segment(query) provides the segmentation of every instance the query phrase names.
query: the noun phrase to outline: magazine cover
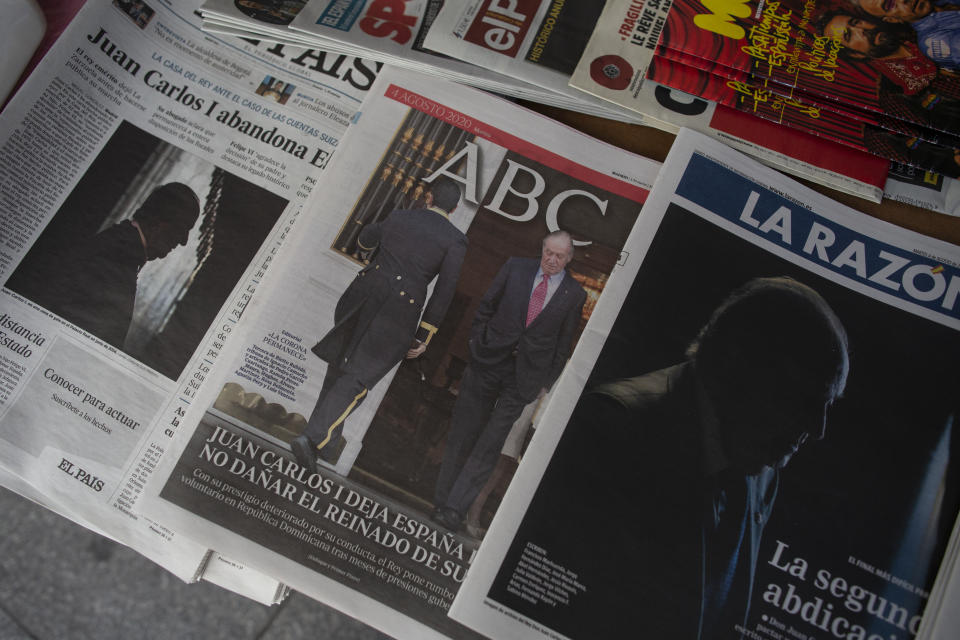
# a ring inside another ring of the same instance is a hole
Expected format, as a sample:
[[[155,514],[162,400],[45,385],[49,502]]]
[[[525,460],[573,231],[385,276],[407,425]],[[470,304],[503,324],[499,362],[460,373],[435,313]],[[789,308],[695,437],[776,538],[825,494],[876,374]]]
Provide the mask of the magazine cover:
[[[545,407],[598,302],[608,294],[610,276],[633,251],[625,244],[658,165],[594,140],[499,99],[459,86],[392,69],[383,72],[332,164],[333,175],[317,185],[290,249],[268,275],[237,328],[243,335],[207,394],[198,397],[184,421],[191,429],[170,445],[175,451],[148,491],[153,497],[146,512],[172,518],[178,527],[221,551],[399,637],[472,636],[445,615]]]
[[[885,112],[865,110],[807,90],[802,87],[791,87],[769,78],[759,77],[749,73],[718,64],[709,60],[665,47],[658,47],[656,58],[663,58],[675,61],[724,78],[763,88],[770,93],[808,105],[816,106],[821,111],[827,111],[842,115],[850,119],[900,132],[911,130],[919,130],[924,139],[946,145],[960,146],[959,138],[950,131],[946,131],[942,128],[931,128],[927,126],[931,122],[925,117],[913,117],[908,114],[912,106],[908,99],[901,95],[890,97],[887,102],[901,101],[905,115],[901,115],[900,109],[890,109]]]
[[[659,47],[655,58],[669,60],[707,72],[729,80],[737,81],[744,84],[763,88],[773,94],[840,115],[850,119],[899,131],[912,129],[924,131],[929,140],[936,141],[932,136],[939,136],[945,139],[951,136],[946,133],[917,126],[903,120],[882,113],[858,109],[808,92],[799,87],[789,87],[767,78],[760,78],[748,73],[727,67],[720,67],[708,60],[665,47]]]
[[[960,82],[954,73],[957,67],[949,42],[960,22],[956,22],[953,5],[918,2],[911,8],[905,4],[867,0],[810,1],[789,0],[749,2],[703,3],[699,0],[675,0],[660,39],[660,45],[703,58],[719,66],[740,70],[861,108],[887,113],[923,126],[956,133]]]
[[[888,159],[953,177],[960,177],[960,165],[957,160],[957,150],[936,140],[939,136],[905,126],[893,130],[848,118],[833,111],[770,92],[767,88],[743,81],[729,79],[655,55],[648,69],[648,79],[801,131],[826,138]]]
[[[958,512],[957,357],[960,353],[960,254],[955,246],[894,227],[833,202],[693,132],[680,133],[636,228],[642,250],[629,295],[618,309],[598,308],[597,318],[617,313],[596,362],[587,362],[585,391],[552,406],[543,421],[567,425],[558,439],[540,439],[528,454],[450,615],[491,637],[595,638],[620,636],[717,639],[847,638],[905,640],[915,636]]]
[[[607,0],[587,44],[570,77],[571,86],[630,108],[631,104],[624,97],[624,90],[635,99],[640,96],[647,68],[655,53],[671,4],[671,0]]]
[[[760,122],[746,113],[646,80],[646,70],[653,56],[668,6],[657,4],[656,9],[634,0],[608,0],[587,46],[569,82],[573,88],[642,114],[647,124],[675,133],[681,127],[688,127],[721,140],[738,150],[789,173],[850,193],[879,202],[888,165],[877,157],[798,130],[786,131],[769,122]]]

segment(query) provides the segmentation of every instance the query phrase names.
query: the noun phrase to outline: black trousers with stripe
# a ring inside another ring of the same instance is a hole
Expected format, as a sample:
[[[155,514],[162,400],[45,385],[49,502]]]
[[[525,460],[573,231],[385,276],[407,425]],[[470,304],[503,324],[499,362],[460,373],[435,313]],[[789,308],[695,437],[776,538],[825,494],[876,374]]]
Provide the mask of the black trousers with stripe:
[[[367,388],[355,375],[345,372],[332,366],[328,366],[319,397],[304,432],[324,460],[331,462],[335,461],[334,446],[341,436],[346,418],[362,403],[367,394]]]

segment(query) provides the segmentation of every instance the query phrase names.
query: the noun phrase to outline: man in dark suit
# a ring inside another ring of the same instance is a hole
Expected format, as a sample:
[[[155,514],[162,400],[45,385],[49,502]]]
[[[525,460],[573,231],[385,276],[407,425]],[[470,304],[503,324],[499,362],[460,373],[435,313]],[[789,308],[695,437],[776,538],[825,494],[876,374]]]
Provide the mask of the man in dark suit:
[[[291,442],[291,448],[298,462],[312,471],[316,470],[315,452],[331,463],[340,455],[334,446],[339,441],[345,419],[364,399],[368,391],[403,358],[417,358],[424,352],[443,319],[454,293],[467,246],[467,237],[450,222],[449,215],[459,203],[460,191],[456,181],[441,176],[430,185],[423,208],[394,211],[383,221],[365,226],[357,242],[364,251],[377,251],[371,262],[361,270],[341,297],[335,310],[334,326],[311,350],[328,365],[321,392],[304,433]],[[428,286],[435,277],[437,281],[424,310]]]
[[[575,251],[569,233],[556,231],[543,238],[541,260],[533,258],[510,258],[502,267],[482,299],[472,324],[469,345],[471,359],[460,385],[436,488],[433,520],[451,530],[459,529],[463,517],[491,474],[509,430],[527,404],[545,394],[560,374],[571,352],[573,339],[587,294],[565,269]]]
[[[121,350],[133,316],[139,272],[148,261],[162,259],[178,246],[185,245],[200,213],[200,203],[194,191],[185,184],[174,182],[155,188],[129,219],[118,223],[85,240],[72,243],[64,250],[50,256],[36,269],[16,271],[7,286]]]
[[[593,599],[581,609],[571,609],[563,633],[572,637],[605,637],[627,628],[636,636],[671,639],[740,639],[749,612],[761,538],[773,508],[781,470],[804,442],[825,436],[827,410],[845,387],[849,366],[848,345],[843,325],[823,298],[812,289],[790,278],[757,278],[735,291],[716,309],[687,353],[685,362],[641,376],[600,385],[581,397],[541,483],[543,490],[532,503],[522,537],[545,549],[551,559],[575,573]]]

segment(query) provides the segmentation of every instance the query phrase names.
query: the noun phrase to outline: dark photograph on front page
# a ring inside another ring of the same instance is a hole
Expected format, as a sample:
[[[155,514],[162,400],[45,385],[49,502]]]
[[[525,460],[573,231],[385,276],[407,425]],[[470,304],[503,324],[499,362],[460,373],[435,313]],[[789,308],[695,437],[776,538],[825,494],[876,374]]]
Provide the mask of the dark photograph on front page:
[[[875,638],[905,640],[913,637],[957,510],[958,437],[951,432],[958,407],[957,338],[954,330],[860,294],[772,254],[673,205],[668,210],[488,595],[490,600],[570,638],[635,636],[668,639]]]
[[[285,207],[286,201],[128,123],[122,122],[4,286],[171,379],[177,379],[233,287]]]
[[[189,444],[161,496],[315,570],[357,588],[443,631],[468,634],[445,614],[523,453],[538,411],[565,366],[621,252],[647,191],[612,179],[593,185],[587,170],[536,149],[517,151],[477,140],[469,132],[418,111],[411,111],[357,184],[352,208],[342,213],[326,256],[349,275],[335,288],[330,274],[314,272],[321,259],[307,255],[283,285],[302,294],[275,304],[261,340],[251,340],[238,367]],[[312,280],[323,279],[324,295],[312,309],[284,309],[281,305],[303,305]]]

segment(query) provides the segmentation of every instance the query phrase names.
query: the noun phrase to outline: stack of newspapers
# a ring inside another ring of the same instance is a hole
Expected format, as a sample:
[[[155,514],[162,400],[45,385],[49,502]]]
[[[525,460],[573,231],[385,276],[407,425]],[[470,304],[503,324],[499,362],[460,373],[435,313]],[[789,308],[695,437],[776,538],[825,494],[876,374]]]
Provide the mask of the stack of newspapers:
[[[311,3],[301,0],[280,3],[266,2],[235,2],[231,0],[213,0],[202,4],[204,29],[212,32],[312,47],[370,58],[383,63],[401,66],[511,96],[629,122],[643,122],[641,114],[586,94],[548,88],[487,67],[463,62],[453,57],[441,56],[424,47],[424,40],[442,2],[434,0],[415,0],[407,2],[368,3],[362,2],[323,2]],[[579,39],[586,43],[598,13],[593,11],[592,20],[579,24]],[[281,14],[266,11],[279,3],[289,10]]]
[[[611,0],[605,3],[591,0],[408,0],[403,2],[291,0],[282,3],[208,0],[202,7],[205,30],[348,52],[514,96],[611,118],[642,123],[675,133],[681,125],[699,130],[781,170],[878,202],[882,195],[953,214],[960,191],[953,178],[960,174],[952,143],[960,96],[949,62],[932,63],[908,42],[893,59],[867,60],[839,42],[860,31],[839,29],[843,17],[818,32],[814,25],[836,9],[824,2],[797,2],[798,6],[745,2],[706,8],[697,0],[682,3]],[[941,27],[938,41],[948,42],[954,26]],[[864,13],[853,0],[853,17]]]
[[[320,49],[279,40],[304,3],[236,0],[235,11],[265,24],[278,40],[251,42],[239,17],[232,35],[201,30],[200,0],[89,0],[0,115],[0,484],[141,553],[185,581],[205,580],[273,604],[295,588],[397,638],[817,638],[902,640],[955,638],[960,585],[957,575],[960,447],[955,429],[960,383],[960,248],[848,209],[713,138],[682,127],[663,165],[571,129],[495,95],[429,74],[384,65],[342,45]],[[329,2],[328,15],[400,39],[417,37],[414,0]],[[487,0],[501,8],[497,34],[480,37],[504,46],[520,33],[521,0]]]

